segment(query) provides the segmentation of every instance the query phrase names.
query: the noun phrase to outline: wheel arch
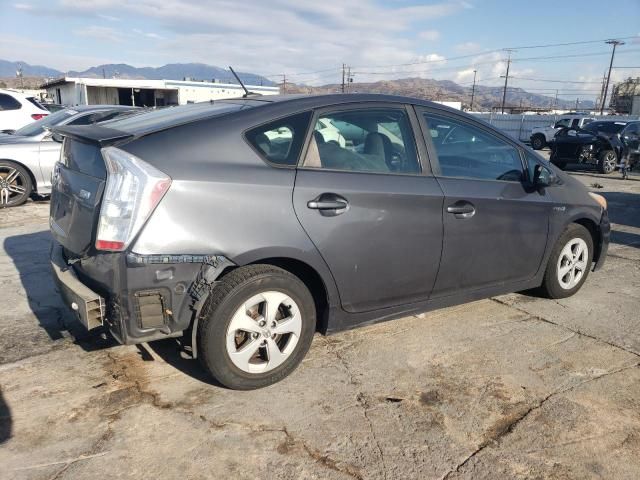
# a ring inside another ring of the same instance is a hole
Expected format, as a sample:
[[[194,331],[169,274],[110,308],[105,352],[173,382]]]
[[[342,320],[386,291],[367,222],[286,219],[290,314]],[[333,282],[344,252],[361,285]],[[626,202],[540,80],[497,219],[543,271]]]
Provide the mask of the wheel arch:
[[[21,162],[10,158],[0,158],[0,161],[9,162],[18,165],[24,169],[29,174],[30,180],[32,184],[32,193],[37,193],[37,181],[34,172],[28,166]]]
[[[275,266],[283,269],[294,275],[302,281],[309,290],[314,300],[316,311],[316,330],[322,332],[327,330],[330,299],[326,283],[318,271],[306,262],[295,258],[287,257],[270,257],[256,260],[250,264],[265,264]]]
[[[600,239],[601,238],[598,225],[593,219],[586,217],[580,217],[575,219],[571,222],[582,226],[588,230],[591,236],[594,247],[594,254],[591,262],[597,262],[599,258],[601,253],[602,247]]]

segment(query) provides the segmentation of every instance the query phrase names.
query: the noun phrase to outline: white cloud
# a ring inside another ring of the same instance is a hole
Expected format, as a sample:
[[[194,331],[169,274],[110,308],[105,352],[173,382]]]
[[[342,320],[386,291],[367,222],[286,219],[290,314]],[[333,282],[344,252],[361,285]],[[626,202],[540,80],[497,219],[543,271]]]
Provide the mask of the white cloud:
[[[103,40],[111,42],[115,42],[119,43],[123,41],[125,36],[124,34],[112,28],[108,27],[99,26],[93,25],[74,30],[73,33],[78,36],[94,38],[99,40]]]
[[[418,36],[419,38],[430,41],[435,41],[439,39],[440,37],[440,32],[436,30],[427,30],[419,33]]]
[[[454,50],[460,53],[475,53],[480,51],[481,49],[480,45],[474,42],[467,42],[459,44],[458,44],[454,46]]]
[[[16,3],[12,6],[16,9],[26,11],[30,11],[34,10],[34,6],[29,4],[20,3]]]

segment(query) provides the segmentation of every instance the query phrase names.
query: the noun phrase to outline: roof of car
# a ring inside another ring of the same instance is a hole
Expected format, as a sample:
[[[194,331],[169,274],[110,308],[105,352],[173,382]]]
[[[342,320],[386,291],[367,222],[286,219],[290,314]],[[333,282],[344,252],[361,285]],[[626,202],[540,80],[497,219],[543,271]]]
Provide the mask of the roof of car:
[[[369,102],[380,102],[403,103],[430,106],[440,110],[460,113],[459,111],[436,103],[414,98],[380,94],[330,94],[328,95],[252,95],[245,97],[212,101],[158,109],[139,115],[122,119],[117,119],[107,122],[102,125],[57,127],[53,130],[68,136],[74,136],[100,142],[108,142],[132,136],[139,136],[215,117],[242,110],[249,110],[253,112],[264,111],[266,122],[272,114],[293,113],[309,109],[346,104]],[[269,106],[279,111],[274,112]]]

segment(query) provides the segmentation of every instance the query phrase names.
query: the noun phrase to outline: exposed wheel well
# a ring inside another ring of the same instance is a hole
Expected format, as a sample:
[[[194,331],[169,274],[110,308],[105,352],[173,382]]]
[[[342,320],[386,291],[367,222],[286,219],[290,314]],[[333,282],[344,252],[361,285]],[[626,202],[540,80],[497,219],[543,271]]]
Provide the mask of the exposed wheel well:
[[[573,221],[573,223],[579,224],[587,229],[591,235],[594,247],[594,253],[593,262],[597,262],[600,254],[601,248],[600,241],[600,237],[598,229],[598,225],[593,221],[587,218],[581,218]]]
[[[328,296],[326,287],[320,275],[309,265],[301,261],[289,258],[284,258],[276,257],[272,258],[262,259],[252,263],[257,264],[267,264],[276,266],[288,271],[299,278],[306,285],[313,297],[315,302],[317,319],[316,329],[322,332],[326,331],[328,316]]]
[[[26,171],[29,175],[32,185],[32,193],[37,193],[37,183],[34,175],[30,168],[18,161],[12,159],[6,158],[1,158],[0,161],[3,161],[12,163],[18,165],[24,169],[26,170]]]

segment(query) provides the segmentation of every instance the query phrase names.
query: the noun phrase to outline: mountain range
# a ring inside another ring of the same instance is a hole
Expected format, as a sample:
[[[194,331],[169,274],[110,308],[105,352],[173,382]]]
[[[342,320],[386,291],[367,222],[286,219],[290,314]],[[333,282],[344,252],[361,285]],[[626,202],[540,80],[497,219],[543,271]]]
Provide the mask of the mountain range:
[[[21,67],[25,84],[36,86],[48,78],[71,76],[99,78],[166,79],[181,80],[185,78],[208,81],[215,79],[227,83],[237,83],[229,70],[215,66],[198,63],[181,63],[169,64],[159,67],[136,67],[126,64],[110,64],[100,65],[81,71],[64,72],[41,65],[31,65],[24,62],[16,62],[0,60],[0,79],[8,86],[19,86],[16,76],[17,70]],[[369,83],[363,82],[351,83],[349,91],[356,92],[396,94],[432,100],[459,101],[468,106],[470,102],[471,86],[462,86],[452,81],[420,78],[405,78],[396,80],[386,80]],[[559,99],[556,104],[553,97],[532,93],[520,88],[508,87],[506,105],[545,108],[555,105],[562,109],[575,108],[575,101]],[[473,107],[487,109],[500,105],[502,99],[503,87],[491,87],[476,85]],[[314,86],[287,84],[287,93],[305,93],[314,94],[341,91],[341,84],[330,84],[318,87]],[[275,83],[260,75],[244,72],[237,72],[244,84],[273,86]],[[594,108],[594,101],[582,100],[579,106],[582,110]]]
[[[381,93],[414,97],[438,101],[460,101],[465,106],[469,106],[472,90],[471,86],[462,86],[450,80],[440,80],[420,78],[406,78],[394,80],[386,80],[370,83],[363,82],[350,84],[349,91],[363,93]],[[557,105],[554,97],[532,93],[520,88],[508,87],[505,106],[520,107],[547,108],[556,104],[558,109],[568,109],[575,108],[575,101],[557,99]],[[474,108],[489,109],[500,105],[502,100],[503,86],[493,87],[476,85],[474,97]],[[313,87],[302,85],[287,85],[287,93],[307,93],[311,94],[326,93],[336,93],[341,91],[341,84],[330,84],[318,87]],[[581,100],[579,105],[580,109],[590,109],[595,107],[594,102],[589,100]]]
[[[110,64],[100,65],[81,71],[70,71],[64,72],[44,66],[4,60],[0,60],[0,77],[15,78],[17,70],[22,68],[23,77],[42,77],[46,78],[66,76],[73,77],[147,79],[166,79],[181,80],[185,78],[191,78],[197,80],[211,81],[215,79],[225,83],[237,83],[231,72],[227,69],[199,63],[169,64],[159,67],[136,67],[126,64]],[[274,83],[262,76],[245,72],[237,72],[239,77],[245,84],[274,86]]]

